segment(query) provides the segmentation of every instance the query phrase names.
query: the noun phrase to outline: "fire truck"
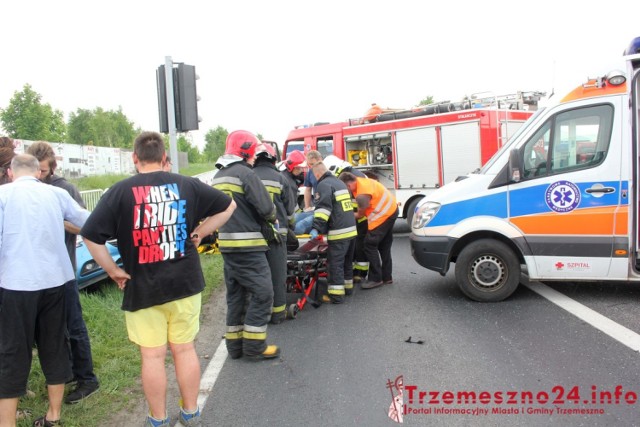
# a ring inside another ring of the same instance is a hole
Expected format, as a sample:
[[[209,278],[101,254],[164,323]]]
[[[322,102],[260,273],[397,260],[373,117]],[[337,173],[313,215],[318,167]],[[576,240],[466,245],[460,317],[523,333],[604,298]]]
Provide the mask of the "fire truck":
[[[294,150],[304,151],[317,150],[325,156],[332,154],[377,179],[393,192],[399,205],[399,215],[410,223],[417,204],[424,196],[447,183],[480,167],[507,141],[534,112],[545,93],[531,91],[501,96],[471,97],[459,102],[446,101],[408,110],[382,112],[337,123],[317,123],[297,127],[289,133],[283,150],[286,155]]]

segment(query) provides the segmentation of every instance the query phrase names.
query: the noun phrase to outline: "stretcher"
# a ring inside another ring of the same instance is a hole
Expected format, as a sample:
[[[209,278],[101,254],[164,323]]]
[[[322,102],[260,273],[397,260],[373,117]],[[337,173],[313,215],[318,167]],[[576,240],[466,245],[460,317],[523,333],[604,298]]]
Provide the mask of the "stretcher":
[[[316,308],[322,304],[319,299],[318,282],[319,278],[326,277],[327,265],[327,252],[328,244],[321,236],[317,239],[312,239],[303,244],[297,249],[293,251],[289,251],[287,255],[287,274],[286,287],[287,293],[296,294],[301,294],[295,303],[290,304],[287,308],[287,316],[293,320],[308,302]]]

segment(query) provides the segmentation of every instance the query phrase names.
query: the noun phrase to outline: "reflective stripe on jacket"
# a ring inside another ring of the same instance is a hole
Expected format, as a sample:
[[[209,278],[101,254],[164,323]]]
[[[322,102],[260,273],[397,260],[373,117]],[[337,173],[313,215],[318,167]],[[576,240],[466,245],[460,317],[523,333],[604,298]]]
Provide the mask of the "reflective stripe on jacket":
[[[271,222],[275,221],[275,207],[269,194],[259,178],[247,163],[243,161],[238,161],[220,169],[213,180],[212,186],[231,196],[236,203],[237,207],[230,219],[220,228],[218,236],[219,248],[221,252],[240,252],[263,251],[268,250],[267,242],[261,232],[261,226],[258,221],[261,220]]]
[[[336,240],[351,239],[356,237],[357,233],[352,201],[351,196],[345,184],[334,176],[331,172],[327,172],[319,179],[317,189],[315,194],[316,202],[316,207],[314,211],[314,218],[312,227],[321,233],[326,234],[329,241]]]
[[[263,160],[257,160],[253,170],[261,180],[270,195],[273,202],[276,208],[278,223],[279,221],[279,233],[283,235],[287,235],[287,230],[288,224],[295,211],[296,205],[296,200],[291,198],[291,194],[285,177],[278,171],[274,165]]]

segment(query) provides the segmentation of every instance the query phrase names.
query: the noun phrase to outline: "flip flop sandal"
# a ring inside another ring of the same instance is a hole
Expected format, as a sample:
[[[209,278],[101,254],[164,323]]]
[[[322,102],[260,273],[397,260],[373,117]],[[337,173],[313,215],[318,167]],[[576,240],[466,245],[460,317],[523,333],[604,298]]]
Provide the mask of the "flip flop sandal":
[[[46,419],[46,416],[42,416],[34,421],[33,426],[36,427],[60,427],[63,425],[62,424],[61,420],[51,421]]]

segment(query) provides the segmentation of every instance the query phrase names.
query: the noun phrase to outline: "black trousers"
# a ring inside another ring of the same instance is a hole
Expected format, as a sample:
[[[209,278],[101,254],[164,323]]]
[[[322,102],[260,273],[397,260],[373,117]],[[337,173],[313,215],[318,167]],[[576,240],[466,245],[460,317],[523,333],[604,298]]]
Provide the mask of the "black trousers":
[[[273,304],[273,314],[282,313],[286,310],[286,290],[287,268],[287,253],[285,241],[286,235],[280,235],[283,241],[280,243],[269,243],[269,249],[266,254],[270,269],[274,293]]]
[[[369,281],[379,281],[392,280],[392,265],[391,250],[393,239],[393,227],[398,216],[398,210],[396,209],[395,213],[392,215],[379,226],[374,229],[368,231],[365,237],[364,246],[365,254],[369,263]]]
[[[229,354],[234,358],[243,354],[256,355],[261,353],[266,349],[267,325],[270,318],[273,302],[273,288],[269,266],[265,252],[245,252],[243,253],[223,253],[224,265],[224,275],[227,292],[227,326],[226,343]],[[250,300],[242,323],[242,319],[247,295]]]
[[[327,255],[327,270],[328,275],[327,279],[328,289],[328,294],[336,296],[341,296],[345,295],[345,280],[353,281],[353,256],[355,245],[355,238],[350,239],[346,239],[333,241],[329,241]]]

